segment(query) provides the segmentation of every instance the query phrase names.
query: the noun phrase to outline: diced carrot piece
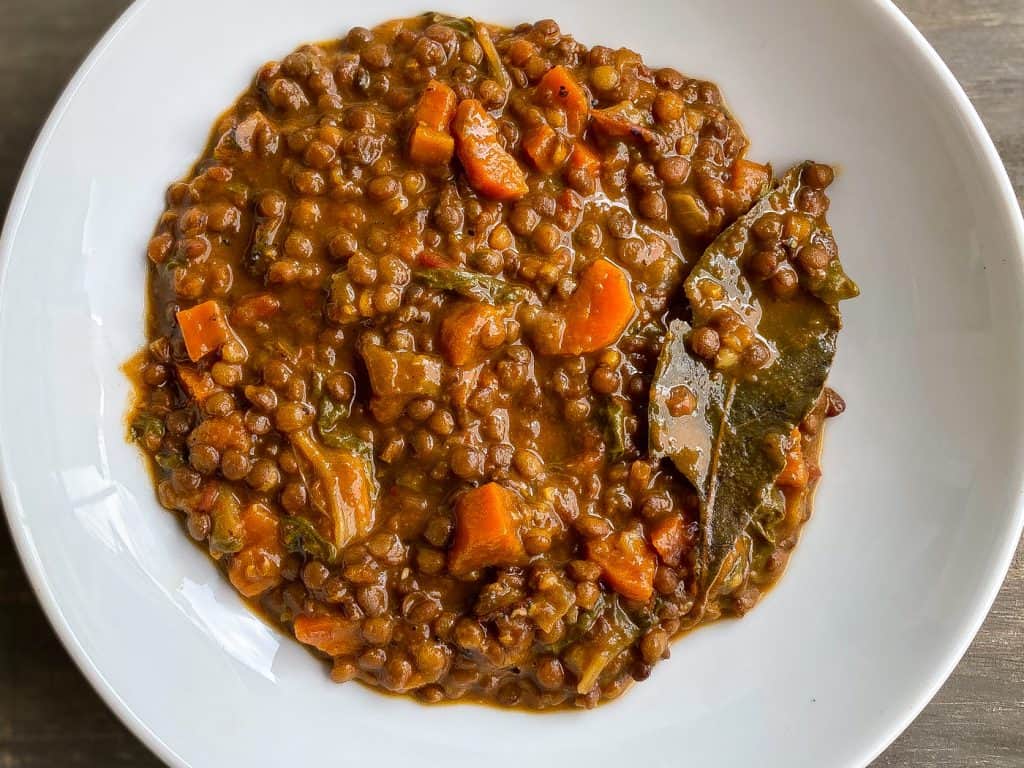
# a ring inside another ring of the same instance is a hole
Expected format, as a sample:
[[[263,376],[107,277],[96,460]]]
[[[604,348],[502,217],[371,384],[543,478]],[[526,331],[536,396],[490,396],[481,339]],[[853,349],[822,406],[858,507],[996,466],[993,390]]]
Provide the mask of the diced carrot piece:
[[[459,104],[453,123],[453,131],[457,141],[456,150],[471,186],[480,194],[499,200],[509,200],[521,198],[529,191],[525,174],[512,156],[504,150],[499,142],[497,124],[476,99],[466,99]]]
[[[251,504],[242,516],[244,531],[244,548],[233,557],[229,569],[229,579],[238,591],[246,597],[255,597],[276,586],[282,582],[281,563],[284,553],[278,538],[278,520],[263,504]]]
[[[649,142],[654,138],[654,134],[650,127],[652,117],[649,112],[643,112],[631,102],[624,101],[612,106],[601,109],[595,109],[591,113],[595,127],[608,136],[619,138],[638,138]]]
[[[493,481],[463,494],[456,503],[455,512],[456,521],[454,538],[449,551],[449,571],[456,576],[465,574],[483,567],[520,564],[525,558],[525,549],[520,539],[515,514],[516,498],[512,492]]]
[[[436,132],[447,132],[451,121],[455,113],[457,98],[453,90],[447,85],[436,80],[431,80],[427,85],[421,96],[413,115],[413,123],[425,126]]]
[[[590,108],[589,97],[584,89],[566,67],[559,65],[549,70],[538,83],[536,94],[542,105],[559,107],[564,110],[566,115],[566,128],[574,135],[580,135],[586,126]]]
[[[675,566],[679,564],[681,554],[688,543],[689,538],[685,523],[680,515],[670,515],[655,522],[650,531],[651,544],[665,563],[670,566]]]
[[[231,338],[231,330],[220,306],[215,300],[209,300],[188,309],[179,311],[176,316],[189,357],[194,362],[218,348]]]
[[[403,398],[407,400],[417,396],[436,397],[441,393],[443,366],[441,358],[432,354],[415,353],[409,350],[389,350],[379,345],[366,343],[361,345],[359,351],[366,368],[372,393],[377,398]]]
[[[206,372],[200,372],[193,368],[179,364],[175,369],[182,386],[191,398],[201,404],[212,394],[220,389],[213,380],[210,374]]]
[[[541,123],[526,133],[523,139],[523,149],[540,171],[550,173],[561,167],[566,161],[569,149],[567,145],[551,127],[545,123]]]
[[[412,161],[421,165],[444,165],[452,159],[454,152],[454,140],[451,135],[446,132],[438,131],[420,123],[415,127],[411,136],[409,146],[409,156]]]
[[[801,434],[798,428],[794,428],[790,437],[791,445],[786,454],[786,464],[776,480],[778,485],[796,488],[803,488],[808,484],[809,478],[808,468],[803,456]]]
[[[579,169],[591,178],[596,178],[600,175],[601,167],[601,160],[594,150],[589,147],[584,141],[575,141],[569,159],[569,166],[575,169]]]
[[[362,649],[364,644],[360,629],[360,621],[332,614],[316,616],[301,614],[294,619],[293,628],[296,639],[300,642],[314,647],[318,650],[332,657],[354,655]]]
[[[578,285],[564,308],[565,328],[558,350],[561,354],[577,355],[601,349],[615,342],[633,319],[637,310],[629,280],[624,271],[610,261],[602,258],[596,260],[583,269],[579,277]]]
[[[478,302],[465,302],[458,305],[446,314],[440,329],[440,347],[449,364],[457,366],[478,362],[486,356],[497,344],[490,342],[496,338],[499,344],[504,339],[503,312],[495,306]]]
[[[203,444],[212,446],[220,452],[230,449],[234,449],[246,453],[250,450],[252,438],[238,414],[232,414],[226,417],[206,417],[193,428],[186,441],[187,447]]]
[[[278,547],[278,519],[266,506],[257,503],[249,505],[242,517],[245,533],[245,546],[260,546],[266,548],[273,548]]]
[[[629,599],[645,602],[652,596],[657,559],[638,529],[630,529],[599,540],[590,540],[587,545],[587,558],[602,568],[603,578],[612,589]]]
[[[454,152],[454,141],[449,132],[449,126],[454,115],[457,101],[454,91],[448,85],[431,79],[421,96],[413,115],[413,129],[409,143],[409,155],[414,162],[424,165],[440,165],[450,162]]]

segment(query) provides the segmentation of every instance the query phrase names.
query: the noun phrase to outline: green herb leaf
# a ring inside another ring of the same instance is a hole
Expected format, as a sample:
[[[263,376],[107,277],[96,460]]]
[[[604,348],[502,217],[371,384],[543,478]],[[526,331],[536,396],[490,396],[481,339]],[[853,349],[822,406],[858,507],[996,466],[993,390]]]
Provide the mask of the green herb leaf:
[[[349,405],[340,403],[324,393],[320,399],[317,411],[317,429],[320,437],[326,445],[333,445],[332,441],[341,436],[350,413]]]
[[[171,470],[185,466],[185,461],[182,455],[175,451],[162,451],[153,458],[157,465],[166,470]]]
[[[704,325],[724,311],[737,316],[773,352],[767,367],[749,371],[731,361],[717,369],[694,357],[685,344],[692,327],[681,321],[671,323],[652,384],[649,411],[649,453],[654,457],[669,457],[701,496],[700,538],[697,567],[704,598],[722,584],[723,571],[734,569],[736,545],[753,522],[767,530],[780,513],[775,480],[785,463],[785,446],[789,436],[819,399],[833,359],[840,318],[837,307],[804,290],[789,299],[777,299],[762,282],[748,280],[743,273],[744,256],[750,249],[750,226],[767,211],[794,211],[803,166],[789,170],[777,188],[725,231],[709,247],[686,281],[685,290],[691,305],[695,325]],[[668,405],[675,389],[685,386],[695,396],[696,406],[690,413],[672,415]]]
[[[132,439],[136,441],[141,441],[151,435],[161,438],[165,435],[165,428],[163,420],[157,416],[145,412],[141,412],[136,415],[130,426],[130,434]]]
[[[532,295],[525,287],[512,284],[503,279],[464,270],[437,268],[425,268],[415,272],[414,277],[434,288],[451,291],[472,299],[492,304],[510,303],[527,299]]]
[[[660,359],[651,396],[651,456],[670,456],[681,473],[689,479],[701,497],[701,534],[698,564],[702,586],[707,590],[714,583],[740,535],[745,531],[756,511],[772,510],[775,479],[785,464],[784,441],[817,400],[824,385],[835,350],[835,329],[802,337],[803,344],[782,348],[776,363],[753,380],[709,371],[704,363],[694,358],[684,346],[689,326],[677,320],[670,327],[670,337]],[[690,415],[673,417],[668,411],[669,392],[676,386],[687,386],[696,397],[698,408]]]
[[[577,620],[567,628],[565,634],[558,642],[551,644],[550,649],[556,654],[573,644],[583,639],[592,628],[598,618],[604,614],[606,603],[604,594],[600,594],[593,607],[588,610],[579,610]]]
[[[853,298],[859,295],[860,290],[856,283],[846,274],[839,259],[832,259],[822,279],[816,280],[802,273],[801,277],[802,283],[806,289],[828,304],[837,304],[841,301]]]
[[[641,632],[645,632],[660,624],[659,614],[665,605],[667,600],[656,594],[650,607],[646,605],[641,608],[634,618]]]
[[[288,551],[298,554],[307,555],[328,564],[335,562],[338,554],[337,549],[334,544],[320,534],[312,522],[301,516],[286,517],[281,520],[282,532],[282,541]]]
[[[337,431],[328,433],[323,439],[324,444],[332,448],[339,449],[344,449],[355,454],[372,465],[374,461],[373,450],[373,446],[368,442],[348,432]]]
[[[604,407],[606,449],[608,460],[612,462],[620,460],[627,452],[626,410],[620,399],[612,397],[608,399]]]
[[[604,603],[602,614],[604,619],[590,638],[576,644],[565,652],[564,658],[578,679],[577,691],[583,695],[599,683],[603,674],[610,664],[639,637],[640,629],[625,611],[616,595]]]
[[[242,549],[244,542],[244,527],[241,517],[241,503],[236,495],[222,488],[218,493],[210,513],[212,520],[212,529],[209,539],[209,547],[212,552],[224,554],[237,552]]]
[[[511,79],[501,60],[487,27],[483,24],[472,19],[466,19],[471,23],[482,50],[484,59],[492,76],[501,87],[507,96],[511,89]]]
[[[438,24],[449,27],[466,37],[473,37],[474,33],[473,25],[471,19],[454,17],[444,14],[436,12],[429,12],[424,14],[430,24]]]

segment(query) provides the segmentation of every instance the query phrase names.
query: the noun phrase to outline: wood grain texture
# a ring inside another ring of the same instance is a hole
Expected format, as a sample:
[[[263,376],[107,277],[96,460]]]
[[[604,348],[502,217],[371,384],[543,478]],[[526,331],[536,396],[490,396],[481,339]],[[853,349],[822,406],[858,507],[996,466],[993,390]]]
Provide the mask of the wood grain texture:
[[[1024,545],[1020,546],[991,612],[961,664],[921,715],[875,763],[876,768],[918,767],[923,768],[1005,768],[1024,766]],[[1020,202],[1024,196],[1024,0],[903,0],[897,3],[934,46],[966,90],[987,127],[1006,166]]]
[[[110,713],[72,663],[46,621],[26,581],[4,525],[0,524],[0,768],[93,767],[114,768],[159,766],[158,762]],[[1010,768],[1024,765],[1024,550],[1021,546],[990,615],[957,670],[917,720],[875,763],[876,768]],[[5,107],[0,122],[0,211],[5,211],[28,150],[59,92],[89,48],[129,2],[125,0],[1,0],[0,5],[0,103]],[[1024,194],[1024,0],[903,0],[898,3],[935,46],[963,84],[985,122],[1009,170],[1019,200]]]

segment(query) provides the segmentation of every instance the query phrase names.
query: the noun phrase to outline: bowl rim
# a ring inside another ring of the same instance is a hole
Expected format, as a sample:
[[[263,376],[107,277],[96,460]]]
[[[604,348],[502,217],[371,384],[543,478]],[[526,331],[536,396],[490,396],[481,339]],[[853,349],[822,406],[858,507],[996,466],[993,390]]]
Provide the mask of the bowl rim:
[[[0,499],[16,550],[27,577],[49,623],[74,662],[104,703],[141,742],[165,763],[182,768],[192,767],[129,707],[79,641],[50,588],[46,568],[30,543],[29,527],[16,520],[15,510],[23,509],[0,442]],[[964,119],[973,140],[982,151],[985,172],[999,194],[1003,210],[999,213],[1007,222],[1017,245],[1014,256],[1024,264],[1024,217],[1003,162],[981,118],[958,80],[929,42],[892,0],[858,0],[867,10],[898,31],[904,43],[938,81],[958,115]],[[1009,521],[1011,532],[990,565],[984,596],[962,620],[957,643],[917,691],[914,702],[876,741],[866,744],[857,765],[867,766],[889,747],[925,708],[958,665],[985,620],[1004,581],[1024,529],[1024,476],[1018,471],[1016,502]],[[134,0],[97,41],[71,77],[40,129],[22,169],[0,233],[0,298],[3,294],[14,241],[37,178],[39,167],[59,122],[97,62],[134,17],[150,4],[150,0]]]

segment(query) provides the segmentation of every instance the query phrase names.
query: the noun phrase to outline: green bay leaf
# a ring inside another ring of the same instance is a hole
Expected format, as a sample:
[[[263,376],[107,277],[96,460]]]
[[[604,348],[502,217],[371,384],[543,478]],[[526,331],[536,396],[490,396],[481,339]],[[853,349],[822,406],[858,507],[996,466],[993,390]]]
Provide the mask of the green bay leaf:
[[[751,226],[769,210],[782,214],[794,211],[804,163],[790,170],[776,188],[726,230],[709,247],[684,284],[695,326],[706,325],[727,312],[738,318],[772,353],[765,367],[752,370],[720,357],[713,366],[693,355],[686,345],[692,327],[681,319],[671,322],[652,384],[649,411],[649,450],[652,457],[669,457],[701,498],[698,576],[704,600],[722,583],[723,572],[734,566],[732,555],[757,514],[757,525],[771,525],[778,502],[775,481],[785,462],[785,448],[792,433],[819,399],[834,357],[840,318],[835,302],[858,292],[840,266],[833,267],[836,290],[813,290],[808,286],[791,298],[778,299],[763,282],[749,280],[744,272],[746,258],[756,246],[751,241]],[[680,387],[688,389],[696,405],[691,412],[673,414],[670,403],[679,402]],[[822,217],[813,224],[823,230],[827,225]]]

